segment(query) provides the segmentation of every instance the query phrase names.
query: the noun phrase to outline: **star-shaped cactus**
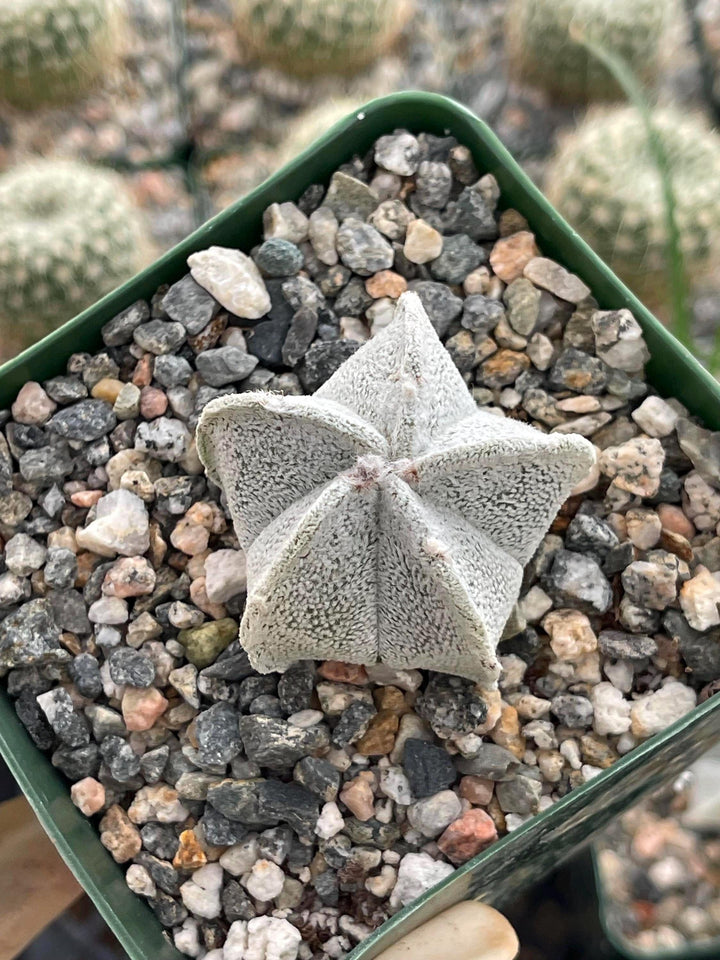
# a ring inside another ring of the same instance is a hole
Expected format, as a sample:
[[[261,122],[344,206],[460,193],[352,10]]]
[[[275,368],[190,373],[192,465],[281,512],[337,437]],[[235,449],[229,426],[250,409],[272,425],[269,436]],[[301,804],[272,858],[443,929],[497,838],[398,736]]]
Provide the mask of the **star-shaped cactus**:
[[[492,683],[500,673],[495,649],[520,587],[522,572],[567,494],[594,464],[594,447],[579,435],[545,434],[519,421],[496,416],[477,407],[415,293],[401,296],[391,324],[352,355],[312,397],[253,392],[219,398],[206,405],[197,430],[198,451],[211,479],[223,487],[241,546],[247,551],[248,595],[239,635],[254,667],[261,672],[281,670],[300,658],[333,659],[370,665],[379,661],[396,668],[421,667]]]

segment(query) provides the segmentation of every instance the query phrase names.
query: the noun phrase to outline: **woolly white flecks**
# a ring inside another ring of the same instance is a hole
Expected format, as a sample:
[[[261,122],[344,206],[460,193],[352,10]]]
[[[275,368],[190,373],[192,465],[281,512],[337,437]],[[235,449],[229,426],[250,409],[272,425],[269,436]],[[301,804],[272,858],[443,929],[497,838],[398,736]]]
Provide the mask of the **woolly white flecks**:
[[[380,661],[397,668],[421,667],[492,683],[499,674],[496,646],[520,588],[523,565],[529,560],[564,499],[594,463],[594,447],[580,436],[542,433],[531,426],[478,409],[415,293],[401,296],[392,323],[352,355],[313,396],[301,397],[255,392],[221,397],[206,405],[197,430],[198,451],[210,477],[224,489],[240,544],[247,552],[248,595],[239,638],[259,672],[282,670],[299,658],[331,659],[368,664]]]

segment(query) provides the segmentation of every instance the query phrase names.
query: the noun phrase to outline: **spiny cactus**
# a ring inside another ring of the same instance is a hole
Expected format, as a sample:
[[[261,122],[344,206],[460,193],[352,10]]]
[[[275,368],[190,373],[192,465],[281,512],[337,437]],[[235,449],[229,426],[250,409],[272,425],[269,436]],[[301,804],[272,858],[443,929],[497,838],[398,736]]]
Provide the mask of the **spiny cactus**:
[[[595,41],[623,57],[638,78],[649,83],[656,79],[667,51],[669,26],[676,0],[511,0],[506,16],[506,40],[512,72],[521,80],[544,88],[556,98],[566,102],[617,99],[620,94],[617,84],[604,67],[573,34],[577,31],[590,41]]]
[[[329,73],[351,73],[362,68],[380,56],[394,44],[411,14],[411,0],[233,0],[241,44],[263,63],[300,76],[311,76]]]
[[[204,409],[197,430],[197,449],[211,479],[223,487],[239,541],[247,554],[248,593],[239,639],[259,672],[282,670],[297,659],[316,658],[370,664],[381,661],[394,668],[421,667],[493,683],[500,671],[495,649],[520,588],[523,570],[565,498],[595,462],[594,447],[581,436],[544,433],[512,418],[498,418],[478,408],[415,293],[401,295],[391,324],[353,354],[311,398],[251,392],[214,399]]]
[[[667,286],[666,246],[667,238],[662,182],[643,123],[633,106],[599,109],[590,113],[575,131],[565,137],[547,171],[546,190],[551,201],[605,261],[609,263],[627,283],[653,303],[663,300]],[[675,214],[689,278],[699,277],[720,253],[720,138],[700,117],[685,114],[673,108],[654,111],[652,120],[670,163],[676,206]]]
[[[0,0],[0,99],[23,108],[33,108],[42,104],[66,101],[86,92],[113,63],[119,53],[122,17],[118,0]]]
[[[75,162],[42,160],[14,169],[0,177],[0,337],[6,350],[8,341],[16,346],[26,346],[87,306],[133,274],[142,264],[147,248],[140,215],[125,192],[122,181],[117,174]]]

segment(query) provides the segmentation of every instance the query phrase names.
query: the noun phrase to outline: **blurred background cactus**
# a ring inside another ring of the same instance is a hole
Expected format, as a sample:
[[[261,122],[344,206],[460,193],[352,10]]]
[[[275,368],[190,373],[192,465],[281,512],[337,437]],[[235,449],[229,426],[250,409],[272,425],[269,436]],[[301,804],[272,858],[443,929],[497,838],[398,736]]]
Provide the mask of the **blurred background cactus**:
[[[4,351],[29,345],[133,275],[147,260],[150,249],[141,218],[117,174],[69,161],[43,161],[18,167],[0,177],[0,332]]]
[[[578,33],[620,54],[642,81],[653,83],[657,80],[676,29],[672,14],[676,9],[674,0],[509,0],[506,20],[506,35],[510,68],[521,81],[539,86],[562,102],[582,103],[597,100],[615,99],[623,95],[613,77],[576,37]]]
[[[314,76],[329,73],[347,74],[359,70],[388,51],[397,40],[412,11],[411,0],[233,0],[240,41],[263,65],[269,65],[299,76]]]
[[[657,305],[667,300],[667,240],[666,217],[661,176],[644,127],[633,105],[593,110],[574,130],[563,138],[547,172],[546,191],[551,201],[596,251],[638,294]],[[671,107],[654,111],[651,118],[670,163],[675,196],[675,216],[680,236],[680,245],[690,279],[697,281],[717,267],[720,245],[720,137],[700,115],[689,115]]]
[[[0,5],[0,98],[23,109],[31,109],[45,104],[70,100],[92,89],[119,59],[122,42],[122,10],[118,0],[4,0]]]

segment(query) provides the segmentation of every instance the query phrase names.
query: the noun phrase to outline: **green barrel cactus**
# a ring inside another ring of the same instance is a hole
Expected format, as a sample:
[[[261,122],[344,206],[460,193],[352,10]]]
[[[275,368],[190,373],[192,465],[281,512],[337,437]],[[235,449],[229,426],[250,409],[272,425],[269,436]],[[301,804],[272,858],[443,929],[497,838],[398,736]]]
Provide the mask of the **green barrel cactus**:
[[[233,0],[240,43],[262,63],[299,76],[312,76],[330,73],[352,74],[384,54],[397,40],[411,13],[411,0]]]
[[[134,206],[117,174],[76,162],[41,160],[11,170],[0,177],[0,338],[4,352],[28,345],[80,311],[136,272],[149,252],[140,213]]]
[[[606,69],[575,36],[576,32],[623,57],[639,79],[651,84],[657,77],[668,50],[668,30],[676,0],[511,0],[505,19],[507,48],[512,72],[520,80],[546,89],[555,99],[571,103],[620,98],[619,88]]]
[[[34,108],[40,105],[70,100],[92,88],[98,80],[116,61],[120,53],[122,16],[118,0],[0,0],[0,99],[20,108]]]
[[[667,289],[666,245],[667,239],[662,183],[643,122],[634,107],[626,106],[592,110],[575,130],[564,138],[549,166],[545,186],[550,200],[607,263],[631,286],[650,302],[663,302]],[[701,117],[668,108],[655,111],[651,118],[669,160],[676,203],[675,215],[689,278],[699,280],[720,254],[720,138]]]

